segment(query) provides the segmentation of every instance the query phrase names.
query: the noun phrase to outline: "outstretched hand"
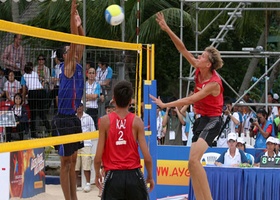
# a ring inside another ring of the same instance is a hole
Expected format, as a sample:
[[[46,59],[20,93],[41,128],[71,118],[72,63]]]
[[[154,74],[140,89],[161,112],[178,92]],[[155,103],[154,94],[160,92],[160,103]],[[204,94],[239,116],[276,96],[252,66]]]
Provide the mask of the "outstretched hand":
[[[169,28],[165,20],[164,16],[162,12],[158,12],[156,15],[156,20],[163,31],[165,31]]]
[[[165,108],[166,107],[165,104],[161,101],[160,97],[157,98],[150,94],[151,95],[149,95],[152,100],[152,102],[156,104],[161,108]]]

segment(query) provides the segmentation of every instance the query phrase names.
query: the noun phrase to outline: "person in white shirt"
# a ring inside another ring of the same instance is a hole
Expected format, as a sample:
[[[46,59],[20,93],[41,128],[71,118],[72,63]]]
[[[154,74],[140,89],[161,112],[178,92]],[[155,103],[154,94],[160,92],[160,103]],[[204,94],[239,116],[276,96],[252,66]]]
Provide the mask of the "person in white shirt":
[[[217,141],[217,147],[228,147],[227,142],[227,135],[230,133],[236,133],[236,125],[237,127],[240,123],[239,116],[238,112],[235,112],[231,113],[232,109],[232,103],[230,98],[229,97],[225,97],[224,99],[225,109],[223,112],[223,120],[225,124],[225,127],[219,137]],[[229,118],[228,124],[227,122],[226,118]]]
[[[6,99],[11,102],[14,102],[14,98],[15,94],[20,93],[20,90],[22,87],[20,83],[20,82],[15,79],[15,76],[13,71],[10,71],[8,74],[8,81],[5,82],[4,86],[4,90],[6,94]]]
[[[86,179],[86,184],[84,188],[83,187],[84,192],[89,192],[91,189],[90,181],[91,173],[91,169],[93,161],[93,153],[95,154],[97,142],[97,140],[84,140],[84,147],[78,150],[78,154],[76,162],[75,170],[76,172],[76,176],[78,179],[79,171],[82,169]],[[86,114],[84,111],[83,103],[81,103],[79,107],[77,109],[77,114],[76,114],[81,121],[82,132],[92,132],[96,130],[94,122],[90,115]]]
[[[98,129],[98,99],[100,96],[101,91],[101,87],[99,83],[96,80],[96,73],[94,68],[92,67],[91,66],[88,70],[87,76],[88,80],[86,82],[86,113],[90,115],[93,119],[96,126],[96,129]]]
[[[275,147],[277,142],[274,137],[271,136],[267,138],[266,143],[266,152],[265,152],[255,159],[255,161],[254,166],[259,167],[260,165],[260,161],[262,156],[266,156],[272,158],[276,157],[278,155],[275,152]]]
[[[235,133],[229,133],[227,138],[228,150],[227,150],[221,154],[219,158],[215,161],[215,165],[218,166],[223,166],[221,165],[235,167],[240,165],[241,164],[248,163],[246,156],[242,150],[240,150],[236,147],[237,143],[237,134]]]

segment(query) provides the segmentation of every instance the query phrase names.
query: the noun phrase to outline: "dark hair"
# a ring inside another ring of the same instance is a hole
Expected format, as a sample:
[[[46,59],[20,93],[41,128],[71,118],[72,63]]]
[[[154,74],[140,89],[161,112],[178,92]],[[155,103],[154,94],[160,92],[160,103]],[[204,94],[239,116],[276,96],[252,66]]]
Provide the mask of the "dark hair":
[[[59,61],[62,62],[64,61],[63,56],[63,52],[65,51],[61,48],[57,49],[56,50],[56,56]]]
[[[128,106],[133,96],[133,91],[132,84],[129,82],[125,80],[123,80],[119,82],[115,85],[113,92],[114,90],[114,96],[117,107],[118,106],[122,108],[124,108]]]
[[[24,71],[25,73],[30,74],[33,70],[33,63],[32,62],[28,62],[25,64]]]
[[[259,114],[263,114],[261,115],[267,119],[268,115],[267,111],[263,108],[259,108],[256,113]]]
[[[21,99],[20,105],[21,104],[23,103],[23,99],[21,93],[16,93],[14,96],[14,101],[15,103],[15,99],[18,95]]]
[[[39,54],[39,56],[37,58],[38,61],[40,57],[43,57],[43,60],[46,60],[44,55],[43,54]]]
[[[232,101],[230,97],[226,96],[224,98],[224,105],[231,104],[232,106]]]
[[[98,61],[98,63],[100,63],[102,65],[106,65],[107,68],[108,64],[108,60],[107,57],[103,56],[101,56]]]
[[[85,63],[90,65],[90,68],[95,68],[94,64],[95,63],[90,60],[89,60]]]

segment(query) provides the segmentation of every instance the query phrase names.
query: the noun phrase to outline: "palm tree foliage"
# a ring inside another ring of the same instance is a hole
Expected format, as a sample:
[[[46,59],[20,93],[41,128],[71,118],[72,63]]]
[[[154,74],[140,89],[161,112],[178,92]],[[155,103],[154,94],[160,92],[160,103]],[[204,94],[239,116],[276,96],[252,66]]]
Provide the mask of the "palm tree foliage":
[[[158,94],[173,95],[178,96],[179,58],[179,54],[166,34],[159,27],[155,21],[155,14],[160,11],[164,12],[167,22],[175,33],[179,36],[180,30],[180,0],[140,0],[140,32],[138,36],[140,43],[154,43],[156,47],[156,78],[158,81]],[[273,11],[242,11],[243,17],[238,19],[235,24],[235,30],[228,33],[225,38],[227,42],[219,45],[219,50],[226,51],[239,51],[244,47],[255,47],[264,29],[266,22],[271,22],[273,32],[279,34],[279,12]],[[86,0],[86,35],[91,37],[121,41],[121,26],[111,26],[105,22],[104,13],[106,7],[112,4],[120,4],[120,0],[98,0],[92,1]],[[69,32],[70,8],[71,2],[60,0],[55,2],[47,1],[40,3],[40,14],[33,20],[28,24],[35,26],[63,32]],[[239,90],[246,71],[251,59],[226,58],[224,67],[219,72],[230,84],[234,89]],[[194,20],[195,14],[195,2],[188,2],[184,4],[183,20],[184,24],[183,40],[188,49],[195,50],[195,24]],[[125,1],[125,41],[130,42],[136,42],[137,4],[137,0]],[[198,49],[202,50],[211,44],[209,38],[216,37],[220,30],[218,27],[226,22],[229,17],[227,11],[224,11],[218,19],[212,23],[204,33],[199,35]],[[200,11],[198,21],[199,27],[199,31],[203,30],[221,11]],[[0,19],[12,20],[8,13],[9,7],[8,3],[0,3]],[[219,7],[223,8],[229,3],[218,3],[213,0],[213,2],[199,3],[199,7]],[[271,3],[252,3],[249,7],[279,7],[279,4]],[[263,71],[263,63],[261,62],[256,68],[254,76],[259,77]],[[188,76],[190,66],[185,60],[183,63],[183,76]],[[83,3],[79,2],[78,10],[82,17],[83,9]],[[231,96],[235,96],[230,90],[226,88],[226,95]],[[231,5],[237,6],[238,3],[231,3]],[[269,34],[270,25],[266,30]],[[24,1],[19,1],[23,4]],[[264,46],[266,49],[266,42]]]

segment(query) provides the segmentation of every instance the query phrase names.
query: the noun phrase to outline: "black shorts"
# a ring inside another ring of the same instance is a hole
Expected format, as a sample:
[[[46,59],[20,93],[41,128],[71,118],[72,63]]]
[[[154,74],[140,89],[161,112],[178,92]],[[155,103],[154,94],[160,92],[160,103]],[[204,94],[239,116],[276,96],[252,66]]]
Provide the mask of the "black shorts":
[[[202,138],[207,142],[208,146],[212,147],[212,144],[214,140],[219,133],[222,125],[222,118],[218,116],[219,117],[212,117],[202,116],[204,117],[197,118],[194,123],[193,128],[193,135],[192,142],[195,142],[199,139],[197,138]]]
[[[79,118],[75,115],[66,115],[58,114],[53,118],[52,123],[52,136],[60,136],[72,134],[77,133],[82,133],[81,124],[81,122]],[[56,146],[55,147],[55,148],[60,156],[70,156],[76,151],[80,148],[83,147],[83,143],[79,142],[74,142],[76,143],[63,144]]]
[[[149,200],[148,190],[147,189],[145,180],[143,174],[140,169],[135,169],[131,170],[116,170],[108,171],[105,178],[103,191],[102,194],[101,200],[115,200],[119,199],[134,200]]]

